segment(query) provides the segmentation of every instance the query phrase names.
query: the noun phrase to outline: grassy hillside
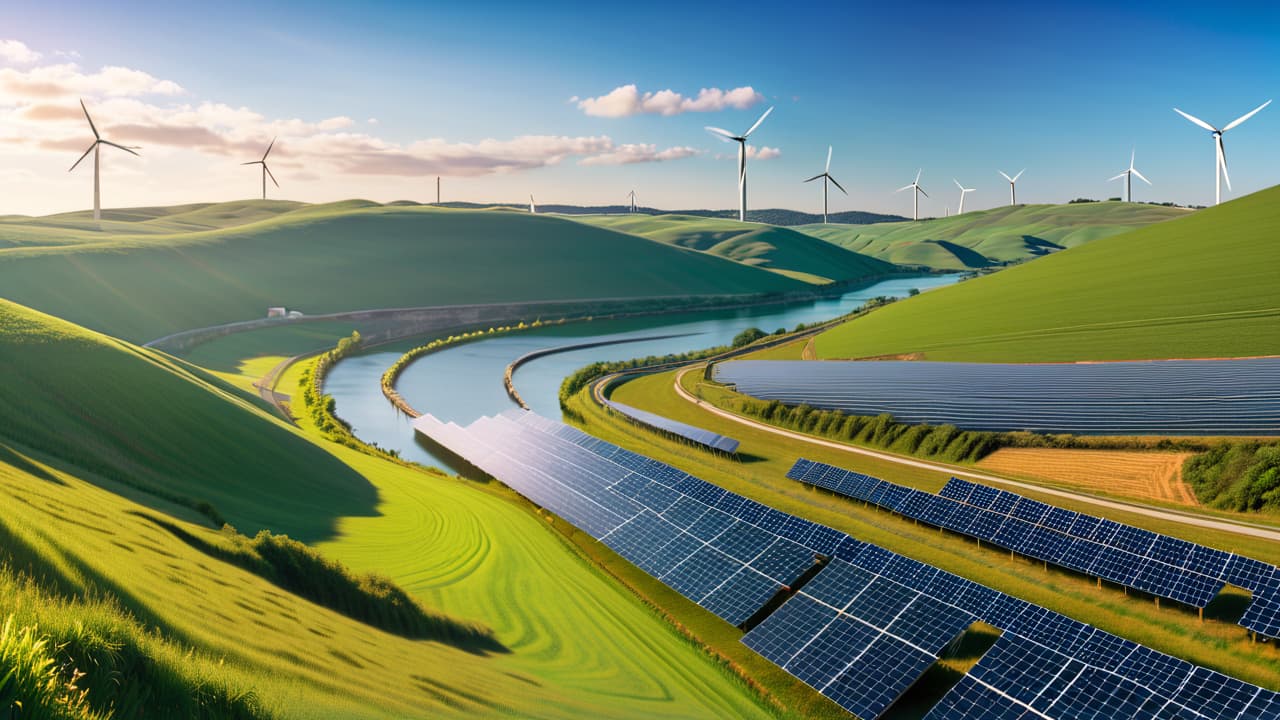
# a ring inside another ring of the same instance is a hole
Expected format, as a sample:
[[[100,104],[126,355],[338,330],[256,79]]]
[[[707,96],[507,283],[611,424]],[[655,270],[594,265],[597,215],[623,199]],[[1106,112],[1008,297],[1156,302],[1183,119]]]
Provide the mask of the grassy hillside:
[[[675,215],[652,216],[600,216],[577,218],[583,222],[641,236],[679,247],[697,250],[774,271],[819,282],[848,281],[891,272],[895,269],[888,263],[817,240],[810,236],[787,228],[739,222],[735,220]]]
[[[0,635],[0,679],[7,674],[8,647],[39,648],[67,682],[73,667],[90,674],[77,687],[89,689],[89,708],[57,717],[83,717],[114,704],[117,717],[666,717],[766,717],[758,700],[736,679],[621,586],[580,557],[537,516],[503,492],[452,479],[327,443],[275,420],[195,372],[155,354],[5,302],[0,307],[0,371],[7,377],[0,394],[0,625],[13,614],[15,633]],[[141,481],[215,500],[233,523],[304,532],[323,525],[321,551],[360,572],[382,572],[432,608],[492,628],[505,652],[387,632],[294,594],[287,563],[270,562],[271,544],[238,540],[209,528],[201,514],[132,487],[137,472]]]
[[[1030,259],[1153,223],[1186,215],[1190,211],[1174,208],[1121,202],[1101,202],[1061,205],[1029,205],[1009,206],[910,223],[884,223],[857,226],[813,224],[795,228],[851,250],[894,263],[906,265],[915,264],[944,269],[971,269]]]
[[[1030,263],[902,301],[819,335],[815,347],[821,358],[862,357],[919,353],[932,360],[1023,362],[1280,355],[1280,283],[1275,282],[1280,262],[1280,186],[1178,219],[1088,244]]]
[[[0,223],[0,236],[19,246],[0,250],[0,285],[6,298],[117,337],[143,342],[179,330],[265,316],[267,306],[283,305],[311,314],[355,309],[547,299],[757,293],[804,289],[804,283],[741,264],[558,218],[505,212],[460,211],[422,207],[376,206],[359,200],[330,205],[303,207],[247,224],[196,232],[115,232],[69,229],[40,220]],[[195,214],[203,222],[219,222],[223,211],[217,205],[164,216],[165,223]]]

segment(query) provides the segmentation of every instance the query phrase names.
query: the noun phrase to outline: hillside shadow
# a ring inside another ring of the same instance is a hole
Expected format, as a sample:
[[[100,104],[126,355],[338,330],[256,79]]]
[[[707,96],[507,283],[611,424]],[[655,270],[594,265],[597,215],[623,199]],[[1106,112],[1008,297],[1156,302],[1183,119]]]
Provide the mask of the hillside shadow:
[[[0,443],[0,463],[8,464],[29,475],[52,483],[65,486],[65,482],[38,465],[24,455],[19,453],[8,445]]]
[[[1034,256],[1041,256],[1065,249],[1065,247],[1042,238],[1030,235],[1023,235],[1022,239],[1028,250]]]

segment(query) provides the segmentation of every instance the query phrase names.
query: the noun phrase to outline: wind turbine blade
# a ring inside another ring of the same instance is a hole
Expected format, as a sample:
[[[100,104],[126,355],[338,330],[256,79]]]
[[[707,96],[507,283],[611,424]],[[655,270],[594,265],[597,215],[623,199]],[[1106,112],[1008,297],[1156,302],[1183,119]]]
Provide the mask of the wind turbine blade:
[[[1130,171],[1125,171],[1109,179],[1108,178],[1108,182],[1114,181],[1125,177]]]
[[[1011,183],[1015,181],[1011,178],[1006,174],[1002,171],[998,171],[999,174],[1007,181]]]
[[[264,164],[263,163],[263,161],[249,161],[251,162],[246,162],[240,164],[242,165]]]
[[[1195,124],[1203,128],[1212,132],[1217,132],[1217,129],[1200,119],[1186,113],[1175,107],[1173,110]]]
[[[1135,162],[1136,156],[1136,148],[1131,151],[1131,162],[1129,168],[1131,170],[1133,170]]]
[[[80,103],[85,116],[96,139],[100,139],[100,135],[96,128],[96,127],[92,120],[82,99],[80,99]]]
[[[770,115],[774,108],[770,106],[762,115],[742,136],[745,139],[760,126],[769,115]]]
[[[125,151],[138,156],[138,153],[129,147],[127,147],[105,140],[98,141],[104,144],[109,145]]]
[[[737,137],[728,131],[720,128],[709,126],[705,126],[706,130],[716,136],[723,141],[728,142],[737,140]]]
[[[1016,182],[1021,176],[1025,171],[1025,167],[1024,169],[1019,171],[1018,174],[1013,177],[1010,182],[1016,183]]]
[[[271,151],[277,138],[273,138],[262,158],[264,162]]]
[[[1269,100],[1264,103],[1252,111],[1230,123],[1222,129],[1223,133],[1241,124],[1248,119],[1269,105],[1273,101]]]
[[[922,174],[922,169],[918,169],[917,175],[914,184],[918,185],[920,178]]]
[[[1219,135],[1216,142],[1217,150],[1217,157],[1223,176],[1229,191],[1232,189],[1227,168],[1227,164],[1225,158],[1225,152],[1222,137]]]
[[[266,173],[271,179],[274,184],[278,189],[280,187],[278,181],[274,177],[269,168],[264,162],[263,164],[263,168]]]
[[[953,182],[955,183],[958,188],[962,190],[962,192],[966,190],[965,189],[955,178],[953,178]]]
[[[825,168],[824,173],[829,173],[832,156],[832,152],[833,148],[829,144],[827,160]]]
[[[926,197],[929,197],[927,193],[923,189],[918,186],[916,186],[916,188],[920,193]]]
[[[1146,178],[1135,168],[1134,168],[1129,171],[1131,172],[1149,185],[1153,184]]]
[[[95,141],[75,163],[69,168],[68,172],[72,171],[87,157],[90,152],[92,152],[97,145],[97,141]]]
[[[827,175],[828,179],[839,189],[840,189],[842,193],[848,195],[847,191],[831,176]]]
[[[904,186],[895,191],[896,192],[900,192],[917,187],[913,184],[908,184],[910,185]]]
[[[826,174],[822,174],[816,175],[803,181],[805,183],[811,182],[815,180],[823,178]]]

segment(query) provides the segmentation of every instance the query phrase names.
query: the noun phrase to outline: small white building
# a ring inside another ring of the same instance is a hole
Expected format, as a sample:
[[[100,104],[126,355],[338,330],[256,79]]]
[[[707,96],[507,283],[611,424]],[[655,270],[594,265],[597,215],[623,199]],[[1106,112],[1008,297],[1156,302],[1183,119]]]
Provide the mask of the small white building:
[[[269,307],[267,313],[267,318],[285,318],[288,314],[285,307]]]

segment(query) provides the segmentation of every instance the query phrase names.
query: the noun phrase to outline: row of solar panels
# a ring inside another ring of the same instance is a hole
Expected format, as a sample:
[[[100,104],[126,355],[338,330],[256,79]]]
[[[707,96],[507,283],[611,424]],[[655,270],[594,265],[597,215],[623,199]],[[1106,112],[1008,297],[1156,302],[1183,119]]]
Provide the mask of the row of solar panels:
[[[666,418],[660,415],[610,400],[605,400],[607,406],[639,423],[680,437],[705,447],[731,454],[736,452],[740,444],[738,440],[721,435],[705,429]]]
[[[1116,363],[1017,365],[889,361],[808,363],[800,361],[736,360],[716,364],[715,379],[735,386],[738,391],[763,399],[863,415],[887,413],[906,423],[950,424],[969,430],[1023,430],[1085,434],[1157,434],[1280,435],[1280,358],[1215,361],[1171,361]]]
[[[1203,609],[1228,583],[1250,590],[1254,599],[1240,623],[1250,630],[1273,637],[1280,637],[1280,568],[1264,562],[1108,520],[1059,508],[1004,490],[952,478],[937,495],[801,458],[786,475],[790,478],[812,484],[849,497],[875,504],[911,518],[967,535],[1034,558]]]
[[[531,413],[515,411],[462,428],[426,415],[414,422],[417,430],[589,533],[681,593],[734,624],[743,625],[781,591],[826,561],[810,582],[742,638],[745,643],[863,719],[882,714],[969,624],[978,619],[1005,630],[1001,643],[1069,651],[1082,672],[1080,683],[1096,683],[1101,672],[1108,698],[1143,696],[1145,704],[1170,710],[1160,717],[1274,717],[1280,710],[1276,694],[1137,645],[1039,607],[721,489],[678,470]],[[935,708],[933,718],[974,717],[955,710],[987,690],[1004,699],[1015,691],[989,672],[976,686],[967,679]],[[1047,672],[1009,680],[1024,688],[1040,683],[1035,699],[1064,697],[1044,717],[1074,717],[1075,697],[1057,674]],[[1104,717],[1121,717],[1110,709],[1125,707],[1094,698]],[[1023,710],[1037,706],[1029,701],[1014,704]]]

